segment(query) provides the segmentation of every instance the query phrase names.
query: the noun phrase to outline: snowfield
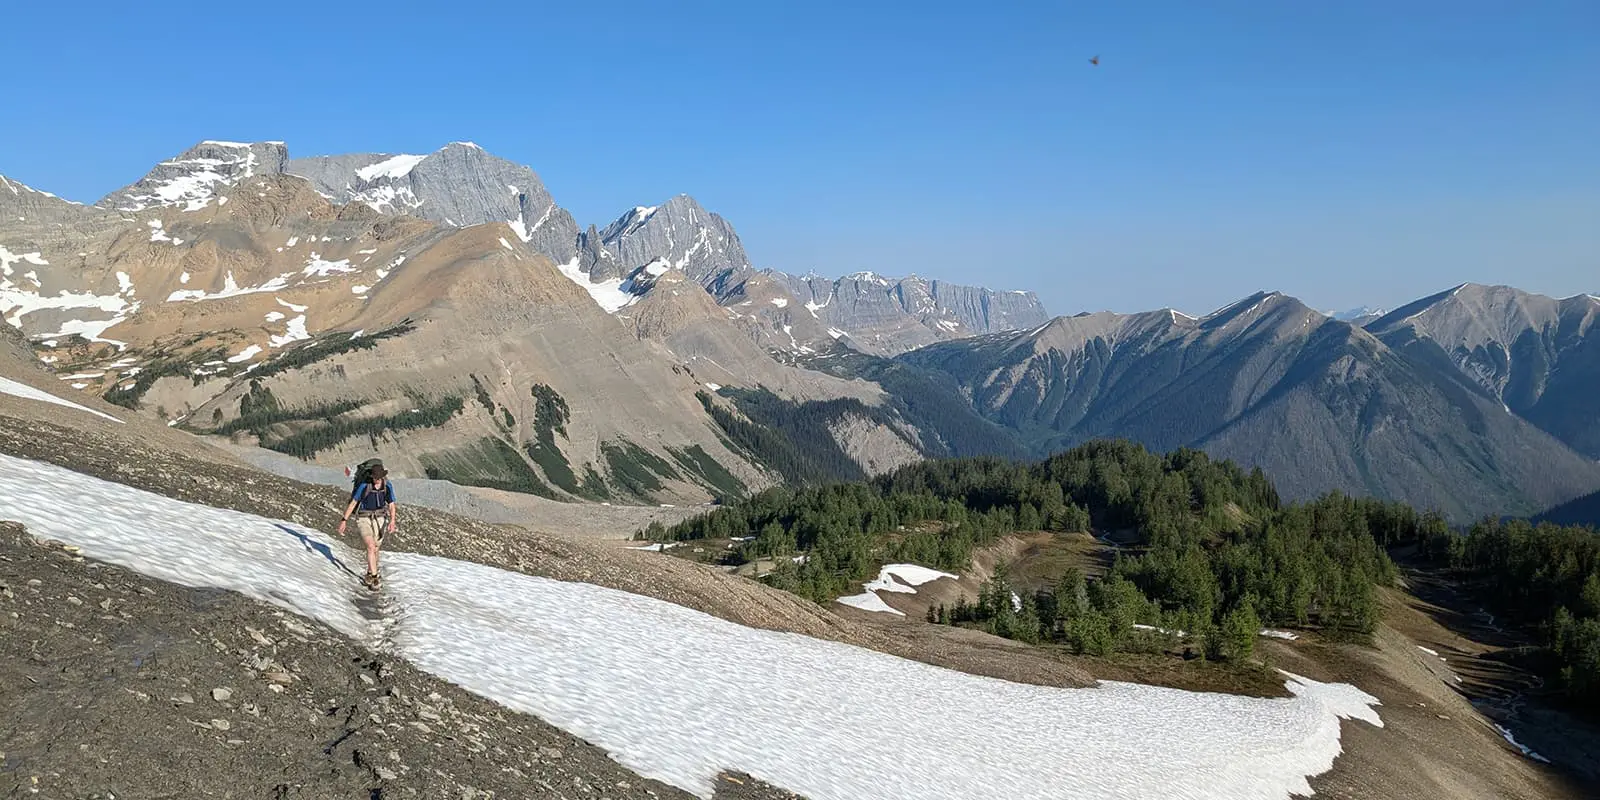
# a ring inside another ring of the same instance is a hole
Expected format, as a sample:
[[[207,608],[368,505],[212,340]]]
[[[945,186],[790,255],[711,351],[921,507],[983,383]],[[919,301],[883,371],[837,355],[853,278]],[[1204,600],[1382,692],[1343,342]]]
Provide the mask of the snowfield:
[[[974,676],[843,644],[750,628],[667,602],[592,585],[529,576],[471,563],[403,553],[384,555],[386,620],[367,621],[353,604],[364,559],[333,536],[277,520],[186,503],[33,461],[0,455],[0,519],[23,521],[33,535],[78,546],[85,555],[183,585],[223,587],[315,619],[515,710],[534,714],[605,749],[627,768],[709,799],[717,773],[734,769],[813,798],[1154,798],[1287,800],[1290,793],[1311,794],[1305,777],[1327,770],[1340,751],[1340,719],[1353,718],[1381,727],[1375,698],[1348,685],[1320,683],[1285,673],[1292,697],[1271,699],[1191,692],[1109,681],[1087,689],[1055,689]]]
[[[124,421],[107,414],[61,398],[30,386],[4,377],[0,377],[0,393],[49,403],[87,412],[119,424]]]

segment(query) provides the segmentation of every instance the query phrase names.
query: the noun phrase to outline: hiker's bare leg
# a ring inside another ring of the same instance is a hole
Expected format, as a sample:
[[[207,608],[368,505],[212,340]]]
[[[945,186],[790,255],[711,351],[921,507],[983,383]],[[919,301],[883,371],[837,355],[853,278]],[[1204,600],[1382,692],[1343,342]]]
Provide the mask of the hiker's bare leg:
[[[368,574],[378,574],[378,544],[375,538],[371,536],[363,536],[367,551]]]

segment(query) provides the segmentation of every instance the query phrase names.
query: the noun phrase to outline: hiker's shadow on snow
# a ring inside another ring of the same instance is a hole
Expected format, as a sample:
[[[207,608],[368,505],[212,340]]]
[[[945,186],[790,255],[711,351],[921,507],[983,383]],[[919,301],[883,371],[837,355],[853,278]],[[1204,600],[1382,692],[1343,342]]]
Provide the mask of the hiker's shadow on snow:
[[[304,545],[308,552],[318,552],[331,563],[352,577],[358,578],[362,577],[348,567],[344,562],[334,555],[330,546],[324,543],[313,539],[303,533],[283,524],[274,523],[275,526],[299,540]]]

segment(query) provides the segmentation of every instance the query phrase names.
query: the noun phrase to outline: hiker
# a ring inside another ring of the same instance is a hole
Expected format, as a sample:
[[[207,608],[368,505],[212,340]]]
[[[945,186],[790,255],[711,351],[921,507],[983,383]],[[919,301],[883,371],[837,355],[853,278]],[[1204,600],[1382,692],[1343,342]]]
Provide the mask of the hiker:
[[[348,521],[353,512],[357,517],[358,527],[367,549],[368,572],[362,582],[370,589],[377,589],[379,584],[378,565],[378,550],[385,534],[395,532],[397,527],[395,493],[392,485],[387,481],[385,468],[380,464],[375,464],[366,474],[366,480],[362,480],[359,473],[349,504],[338,527],[339,534],[344,535]],[[387,515],[387,525],[382,521]]]

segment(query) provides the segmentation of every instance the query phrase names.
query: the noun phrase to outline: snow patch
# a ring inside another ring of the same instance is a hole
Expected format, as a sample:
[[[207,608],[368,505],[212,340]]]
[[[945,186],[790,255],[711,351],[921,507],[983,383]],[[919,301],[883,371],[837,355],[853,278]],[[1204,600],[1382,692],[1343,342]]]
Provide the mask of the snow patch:
[[[579,269],[579,258],[575,257],[568,262],[558,265],[558,270],[566,277],[586,290],[594,301],[609,313],[613,313],[637,301],[640,297],[623,290],[625,279],[613,279],[597,283],[590,282],[589,277]]]
[[[273,311],[267,313],[264,319],[268,322],[277,322],[287,318],[282,312]]]
[[[503,237],[499,237],[498,241],[506,250],[515,252],[513,246]]]
[[[293,248],[298,244],[299,240],[299,236],[291,236],[286,242],[284,246],[287,248]]]
[[[191,278],[190,274],[185,271],[180,274],[179,281],[181,285],[186,285],[190,282]]]
[[[238,354],[225,360],[230,363],[242,363],[251,359],[263,352],[259,345],[250,345]]]
[[[788,305],[788,300],[784,298],[775,298],[770,300],[771,304],[779,308],[784,308]]]
[[[269,347],[278,348],[295,342],[311,338],[307,330],[305,314],[301,315],[287,322],[287,329],[284,334],[270,336]]]
[[[322,258],[319,253],[312,251],[306,266],[301,273],[308,277],[325,277],[335,274],[345,274],[358,271],[351,266],[348,259],[341,259],[337,261],[329,261]]]
[[[1300,637],[1293,632],[1280,630],[1268,629],[1261,629],[1258,635],[1265,637],[1287,640],[1296,640]]]
[[[152,229],[149,241],[152,242],[173,241],[164,230],[162,221],[158,219],[151,219],[146,224]]]
[[[281,306],[287,308],[296,313],[303,313],[308,310],[308,306],[292,304],[279,298],[275,298],[276,302]]]
[[[955,575],[912,564],[890,564],[882,567],[877,577],[862,586],[866,590],[861,594],[838,598],[836,602],[869,611],[882,612],[903,616],[904,614],[888,605],[876,592],[883,591],[916,594],[916,587],[940,578],[958,579]]]
[[[1507,742],[1521,751],[1523,755],[1532,759],[1545,763],[1551,763],[1548,759],[1535,752],[1530,748],[1518,742],[1508,728],[1496,723],[1495,727]]]
[[[719,390],[723,387],[718,384],[708,382],[703,385],[707,388],[714,392]]]
[[[380,177],[395,178],[405,177],[427,156],[402,154],[391,157],[385,160],[356,170],[357,176],[364,181],[372,181]]]
[[[176,290],[167,297],[167,302],[188,302],[223,299],[248,294],[280,291],[288,286],[288,277],[294,273],[287,273],[274,278],[259,286],[251,287],[239,287],[233,274],[230,270],[226,275],[223,289],[215,293],[209,293],[202,290]]]

